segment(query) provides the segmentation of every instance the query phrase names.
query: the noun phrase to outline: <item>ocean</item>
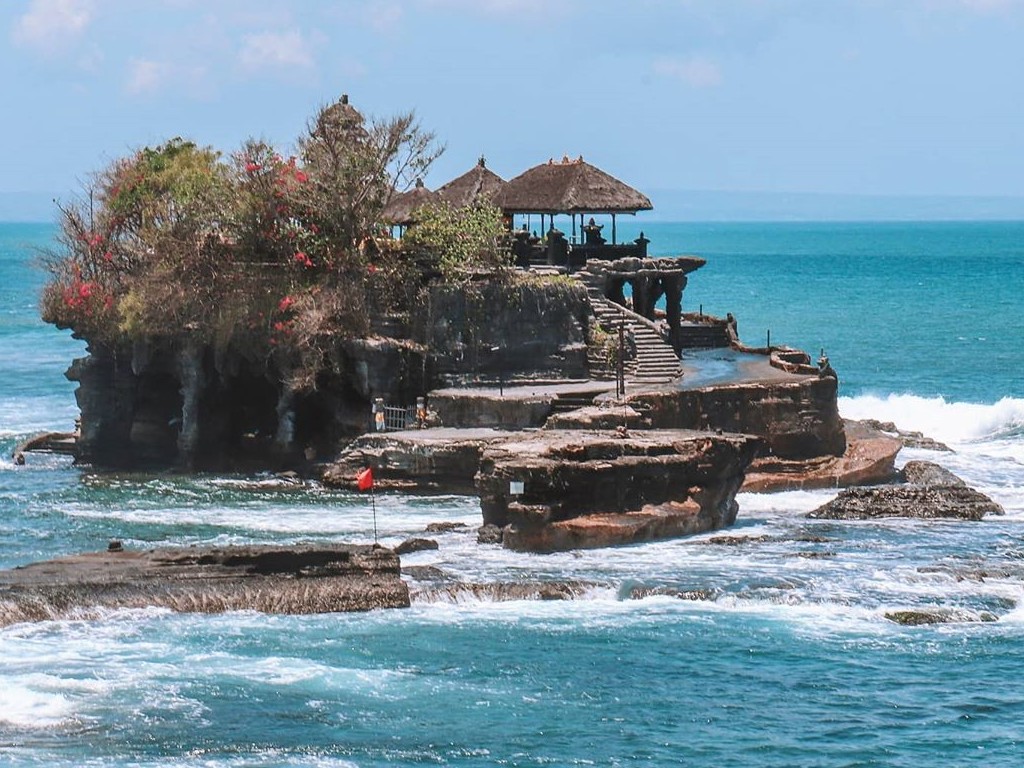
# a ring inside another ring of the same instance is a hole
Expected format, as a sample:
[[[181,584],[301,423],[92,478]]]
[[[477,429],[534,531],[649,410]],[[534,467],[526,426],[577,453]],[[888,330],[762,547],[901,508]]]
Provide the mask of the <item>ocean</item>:
[[[737,317],[743,341],[785,343],[829,356],[840,377],[840,410],[846,417],[887,419],[950,444],[955,453],[904,450],[899,458],[936,460],[1003,505],[1007,514],[978,523],[900,520],[848,522],[809,520],[806,513],[835,495],[830,491],[742,494],[733,543],[716,543],[715,535],[612,549],[539,556],[478,545],[472,533],[438,534],[439,550],[405,556],[404,565],[433,565],[466,582],[577,580],[592,585],[574,602],[499,601],[457,592],[400,611],[290,617],[244,612],[213,616],[139,610],[0,628],[0,766],[663,766],[1018,766],[1024,758],[1024,695],[1015,685],[1024,670],[1024,223],[654,224],[641,219],[619,224],[620,237],[644,230],[656,255],[702,255],[709,263],[690,277],[684,308]],[[365,498],[312,485],[282,489],[260,476],[93,473],[59,456],[33,454],[18,468],[8,458],[17,441],[40,430],[72,428],[77,411],[64,371],[85,345],[37,320],[37,294],[45,276],[32,265],[55,232],[49,225],[0,225],[0,568],[104,546],[115,537],[131,549],[166,545],[372,540],[372,517]],[[376,501],[382,543],[395,544],[438,520],[480,524],[474,497],[383,494]],[[905,609],[953,611],[962,622],[912,627],[894,624],[884,614]],[[665,596],[628,599],[636,588],[705,591],[706,601]]]

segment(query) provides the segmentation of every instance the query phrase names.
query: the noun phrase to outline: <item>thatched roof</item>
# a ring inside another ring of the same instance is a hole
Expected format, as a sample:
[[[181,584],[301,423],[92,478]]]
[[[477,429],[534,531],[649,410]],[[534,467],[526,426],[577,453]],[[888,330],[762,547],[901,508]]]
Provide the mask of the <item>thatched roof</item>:
[[[338,102],[323,110],[319,118],[319,122],[349,132],[355,133],[358,138],[363,139],[367,138],[368,134],[364,126],[365,120],[361,113],[349,104],[348,94],[343,94]]]
[[[486,168],[485,159],[482,155],[477,164],[469,171],[438,188],[437,193],[441,199],[458,208],[467,206],[482,200],[491,200],[507,183],[499,176],[492,171]]]
[[[413,214],[416,210],[425,205],[435,204],[440,201],[437,193],[426,188],[421,179],[417,179],[415,185],[412,189],[402,193],[394,193],[383,212],[382,217],[385,222],[394,225],[407,226],[415,222]]]
[[[591,213],[633,213],[654,208],[648,197],[580,158],[572,161],[566,157],[560,162],[552,161],[533,167],[508,182],[494,198],[494,203],[508,213],[545,213],[552,214]]]

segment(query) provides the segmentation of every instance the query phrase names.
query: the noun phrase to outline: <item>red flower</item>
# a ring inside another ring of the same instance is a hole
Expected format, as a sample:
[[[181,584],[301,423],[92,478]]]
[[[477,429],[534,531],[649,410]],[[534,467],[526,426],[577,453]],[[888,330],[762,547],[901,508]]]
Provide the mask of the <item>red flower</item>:
[[[245,169],[246,173],[253,173],[260,170],[260,165],[251,161],[246,164]]]
[[[105,261],[110,262],[113,260],[113,255],[111,251],[106,251],[103,257]]]
[[[308,180],[308,176],[305,172],[301,170],[297,170],[294,175],[296,180],[300,183],[306,183]]]
[[[368,273],[372,274],[376,273],[379,269],[372,263],[367,266],[367,269]]]
[[[279,332],[284,331],[286,326],[283,322],[279,321],[274,323],[274,330]]]
[[[284,296],[280,301],[278,305],[278,311],[283,312],[287,311],[294,303],[294,299],[290,296]]]
[[[308,268],[313,266],[313,262],[310,258],[305,252],[300,251],[295,253],[294,257],[293,257],[296,262]]]

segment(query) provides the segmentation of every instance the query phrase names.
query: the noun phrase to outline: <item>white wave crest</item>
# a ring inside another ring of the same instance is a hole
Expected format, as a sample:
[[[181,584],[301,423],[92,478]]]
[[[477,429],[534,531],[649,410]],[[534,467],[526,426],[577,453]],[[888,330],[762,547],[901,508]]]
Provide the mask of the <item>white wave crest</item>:
[[[993,404],[950,402],[941,397],[927,398],[908,394],[890,395],[883,397],[872,395],[839,398],[839,409],[842,417],[852,419],[873,419],[892,422],[902,430],[919,431],[932,438],[949,443],[968,443],[1024,436],[1024,399],[1006,397]]]
[[[72,703],[62,693],[35,690],[31,687],[9,682],[5,687],[4,697],[0,697],[0,722],[22,728],[45,728],[57,726],[66,721],[73,713]]]

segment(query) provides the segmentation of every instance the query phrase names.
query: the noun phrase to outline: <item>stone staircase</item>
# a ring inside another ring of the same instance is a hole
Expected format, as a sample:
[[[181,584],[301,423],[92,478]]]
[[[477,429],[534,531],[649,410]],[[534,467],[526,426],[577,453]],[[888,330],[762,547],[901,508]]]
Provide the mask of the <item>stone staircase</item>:
[[[710,323],[682,322],[680,329],[680,346],[684,349],[705,349],[729,347],[730,342],[726,327],[720,323]]]
[[[586,407],[594,405],[594,401],[596,394],[582,394],[576,395],[558,394],[552,402],[551,413],[568,413]]]
[[[683,375],[679,358],[651,321],[607,299],[601,294],[599,278],[583,270],[573,274],[586,286],[593,310],[600,326],[607,332],[617,335],[620,325],[624,326],[625,332],[631,339],[636,351],[636,360],[626,362],[626,379],[650,383],[670,381]],[[615,370],[607,371],[607,361],[590,359],[591,370],[595,375],[611,373],[610,378],[614,378]]]

